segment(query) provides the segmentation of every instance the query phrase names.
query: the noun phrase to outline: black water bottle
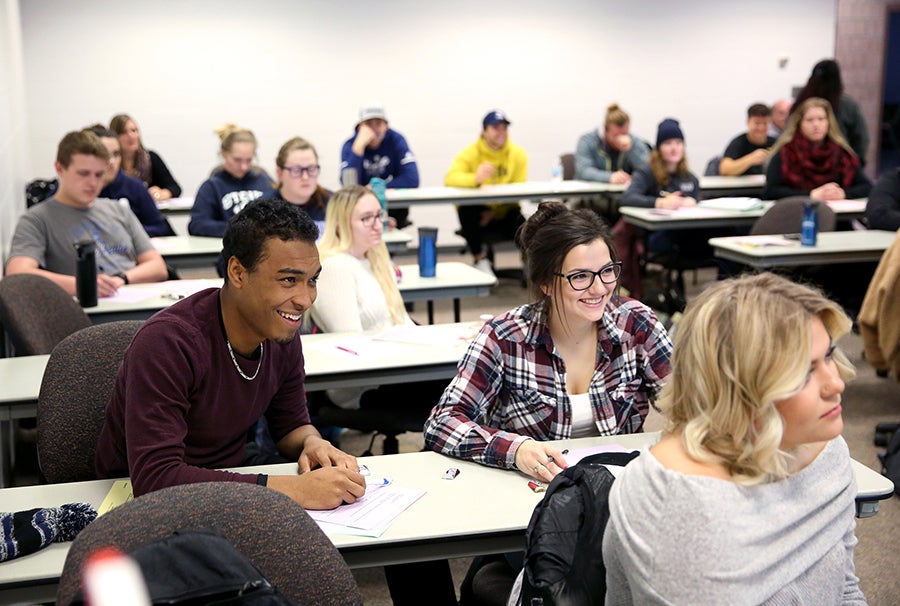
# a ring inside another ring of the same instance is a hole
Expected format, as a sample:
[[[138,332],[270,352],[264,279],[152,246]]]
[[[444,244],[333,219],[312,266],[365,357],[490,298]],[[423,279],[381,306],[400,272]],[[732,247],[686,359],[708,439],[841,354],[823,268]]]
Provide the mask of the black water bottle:
[[[98,302],[96,257],[94,241],[84,241],[75,244],[77,254],[76,275],[76,295],[81,306],[86,308],[97,306]]]

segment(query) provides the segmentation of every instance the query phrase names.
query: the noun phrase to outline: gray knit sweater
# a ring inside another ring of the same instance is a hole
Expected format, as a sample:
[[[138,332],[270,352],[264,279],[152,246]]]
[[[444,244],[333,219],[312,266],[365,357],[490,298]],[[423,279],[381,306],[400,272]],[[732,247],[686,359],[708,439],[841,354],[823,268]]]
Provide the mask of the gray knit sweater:
[[[840,436],[831,441],[809,466],[784,481],[749,487],[713,478],[688,475],[665,469],[647,449],[627,467],[614,484],[610,495],[610,518],[602,546],[608,581],[607,605],[653,604],[816,604],[866,604],[853,564],[856,486],[845,441]]]

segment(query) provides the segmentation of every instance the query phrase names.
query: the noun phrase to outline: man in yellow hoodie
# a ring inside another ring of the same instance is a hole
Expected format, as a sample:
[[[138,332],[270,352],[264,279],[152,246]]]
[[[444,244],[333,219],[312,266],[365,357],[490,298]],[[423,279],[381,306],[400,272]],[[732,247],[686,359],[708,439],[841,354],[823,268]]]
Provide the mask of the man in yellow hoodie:
[[[445,185],[453,187],[479,187],[484,184],[499,184],[523,182],[527,179],[527,155],[524,149],[510,142],[508,138],[508,127],[511,123],[501,110],[492,110],[483,118],[483,132],[476,142],[462,150],[455,158],[445,178]],[[484,234],[488,232],[512,239],[523,220],[517,202],[485,205],[464,205],[457,208],[462,233],[473,256],[475,267],[493,275],[491,264],[484,251]]]

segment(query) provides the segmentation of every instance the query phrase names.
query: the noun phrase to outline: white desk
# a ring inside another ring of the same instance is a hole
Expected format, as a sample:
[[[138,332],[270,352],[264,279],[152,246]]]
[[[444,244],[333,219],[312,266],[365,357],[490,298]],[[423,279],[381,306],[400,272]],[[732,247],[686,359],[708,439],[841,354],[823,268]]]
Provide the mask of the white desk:
[[[459,319],[459,299],[466,297],[482,297],[490,295],[490,288],[497,283],[496,278],[462,262],[443,262],[437,264],[435,278],[420,278],[417,265],[400,265],[403,278],[398,286],[404,302],[429,301],[429,322],[433,322],[433,309],[430,301],[441,299],[454,299],[455,320]],[[223,283],[222,278],[210,279],[180,280],[157,283],[127,285],[121,288],[123,293],[147,292],[147,296],[138,301],[127,300],[101,299],[95,307],[84,309],[94,323],[148,318],[156,312],[175,303],[180,295],[189,295],[206,288],[221,287]]]
[[[536,181],[499,185],[488,185],[475,188],[435,187],[424,187],[412,189],[387,189],[386,194],[390,207],[406,207],[422,204],[441,204],[472,205],[526,200],[537,201],[547,198],[587,197],[606,194],[617,198],[625,190],[625,186],[598,182],[570,180],[571,181]],[[719,196],[734,195],[759,195],[765,183],[765,178],[762,174],[737,177],[700,177],[700,186],[702,191]]]
[[[375,538],[334,534],[329,537],[351,567],[363,567],[518,550],[524,548],[524,534],[535,505],[543,496],[528,489],[526,476],[517,472],[494,469],[428,452],[366,457],[365,462],[373,474],[391,477],[396,485],[425,489],[426,494],[398,517],[381,537]],[[0,564],[0,603],[20,600],[52,601],[70,543],[57,543],[33,555]],[[0,497],[6,510],[17,511],[83,501],[99,506],[113,481],[98,481],[27,487],[0,490]],[[858,484],[858,500],[889,498],[893,490],[892,482],[854,461],[853,468]],[[574,448],[600,444],[620,444],[634,449],[656,441],[658,434],[638,434],[600,438],[586,438],[558,442],[563,447]],[[295,473],[296,464],[244,468],[249,473]],[[461,469],[456,480],[444,480],[440,477],[449,466]]]
[[[472,336],[481,328],[482,323],[478,321],[458,324],[442,324],[415,327],[419,335],[426,335],[429,344],[387,344],[378,356],[353,356],[336,349],[334,345],[348,340],[349,333],[302,335],[306,375],[305,386],[308,392],[334,388],[390,384],[443,379],[449,381],[456,373],[457,364],[467,347],[467,341],[458,338],[461,333]],[[20,418],[34,418],[43,374],[50,355],[38,355],[13,358],[0,358],[0,385],[4,386],[0,394],[0,488],[9,476],[7,468],[13,440],[7,440],[3,430],[8,421]]]
[[[156,202],[157,208],[164,214],[188,214],[191,212],[194,202],[194,197],[190,196],[191,197],[185,197],[171,198],[167,200]]]
[[[626,222],[650,231],[714,228],[741,226],[750,226],[777,202],[765,201],[762,209],[743,211],[731,211],[712,209],[688,209],[681,211],[666,211],[652,208],[620,207],[619,212]],[[859,219],[865,215],[866,200],[855,200],[833,206],[833,209],[839,220]]]
[[[451,379],[455,374],[457,364],[464,352],[468,342],[457,338],[461,333],[473,336],[483,326],[481,321],[460,323],[440,324],[414,327],[417,334],[426,336],[431,343],[392,344],[376,356],[364,355],[355,357],[337,350],[334,346],[359,335],[351,333],[321,333],[301,336],[306,370],[305,386],[307,391],[316,391],[339,387],[399,383],[437,379]],[[0,420],[34,417],[43,374],[49,359],[49,354],[0,359],[0,384],[4,386],[0,396]]]
[[[529,181],[522,183],[483,186],[476,188],[467,188],[436,186],[398,189],[389,188],[385,191],[390,208],[402,208],[420,204],[441,204],[472,205],[526,200],[539,201],[546,198],[582,197],[606,194],[618,197],[625,189],[623,185],[586,181],[571,180],[567,181]],[[764,174],[737,177],[705,176],[699,177],[701,191],[720,196],[731,195],[759,195],[765,184]],[[156,206],[165,214],[190,213],[194,199],[185,197],[159,202]]]
[[[376,356],[369,355],[355,356],[339,350],[334,346],[346,342],[347,338],[356,336],[349,333],[324,333],[302,336],[306,375],[305,386],[307,391],[317,391],[339,387],[350,387],[413,382],[443,379],[449,380],[456,374],[457,366],[468,345],[468,341],[458,337],[463,334],[473,337],[482,326],[482,321],[453,324],[440,324],[414,327],[417,335],[423,335],[431,343],[401,344],[390,343]]]
[[[152,237],[153,244],[164,258],[167,263],[178,269],[205,268],[213,268],[222,250],[222,238],[195,236],[186,236]],[[387,231],[383,235],[383,239],[390,253],[394,254],[406,251],[413,238],[412,234],[396,229]]]
[[[788,267],[842,263],[879,261],[884,251],[894,242],[897,232],[874,230],[861,231],[823,232],[818,233],[817,245],[813,247],[801,246],[799,241],[785,241],[790,243],[786,246],[776,245],[754,246],[748,238],[762,238],[760,237],[733,237],[711,238],[708,243],[713,247],[715,256],[727,259],[757,268]]]

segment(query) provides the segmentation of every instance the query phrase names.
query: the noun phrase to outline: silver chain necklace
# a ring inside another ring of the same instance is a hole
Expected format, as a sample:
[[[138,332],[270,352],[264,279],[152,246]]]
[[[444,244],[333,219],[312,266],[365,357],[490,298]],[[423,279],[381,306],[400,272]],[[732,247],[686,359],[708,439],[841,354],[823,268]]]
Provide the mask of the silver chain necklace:
[[[260,355],[258,365],[256,370],[252,376],[245,374],[236,360],[230,340],[226,338],[226,342],[229,353],[234,366],[241,377],[248,381],[253,381],[257,376],[261,367],[264,349],[263,348],[263,343],[260,344]]]

